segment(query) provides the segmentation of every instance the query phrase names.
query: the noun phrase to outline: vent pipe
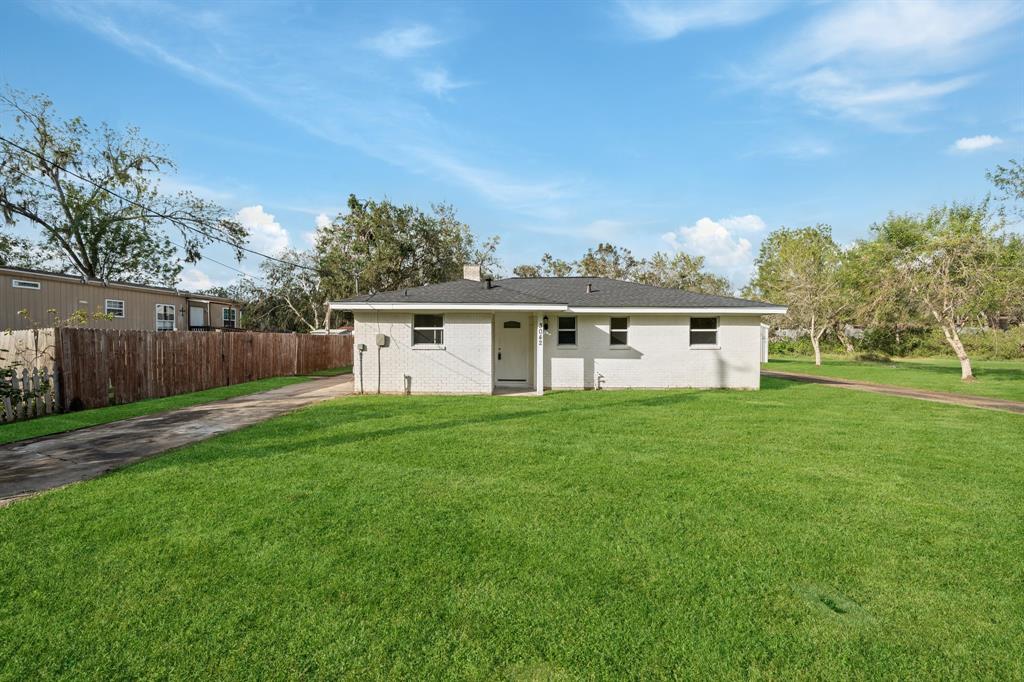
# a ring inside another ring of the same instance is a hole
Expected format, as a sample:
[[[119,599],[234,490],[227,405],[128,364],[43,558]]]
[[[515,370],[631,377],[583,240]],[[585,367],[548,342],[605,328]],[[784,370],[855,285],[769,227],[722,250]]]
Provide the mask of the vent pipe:
[[[588,282],[586,286],[586,292],[589,294],[593,292],[592,287],[592,283],[590,283]]]
[[[486,288],[489,289],[493,288],[493,278],[489,276],[485,278]]]

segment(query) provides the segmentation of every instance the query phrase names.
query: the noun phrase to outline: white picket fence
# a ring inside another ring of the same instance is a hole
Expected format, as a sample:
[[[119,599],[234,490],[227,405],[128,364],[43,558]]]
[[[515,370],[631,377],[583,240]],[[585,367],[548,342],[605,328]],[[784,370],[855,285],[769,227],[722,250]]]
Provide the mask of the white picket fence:
[[[57,377],[51,367],[32,368],[23,368],[12,377],[0,377],[0,381],[29,397],[23,400],[13,401],[6,391],[0,406],[0,423],[6,423],[55,413],[58,409],[57,398]]]

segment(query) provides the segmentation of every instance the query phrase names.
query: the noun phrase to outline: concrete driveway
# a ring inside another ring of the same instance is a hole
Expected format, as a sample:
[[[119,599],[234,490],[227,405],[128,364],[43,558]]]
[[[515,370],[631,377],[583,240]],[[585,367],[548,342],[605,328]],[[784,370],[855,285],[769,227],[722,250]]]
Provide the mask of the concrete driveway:
[[[0,446],[0,507],[22,497],[71,483],[88,479],[141,460],[224,433],[249,426],[318,402],[352,394],[352,374],[342,376],[317,378],[269,391],[91,427],[74,431]]]

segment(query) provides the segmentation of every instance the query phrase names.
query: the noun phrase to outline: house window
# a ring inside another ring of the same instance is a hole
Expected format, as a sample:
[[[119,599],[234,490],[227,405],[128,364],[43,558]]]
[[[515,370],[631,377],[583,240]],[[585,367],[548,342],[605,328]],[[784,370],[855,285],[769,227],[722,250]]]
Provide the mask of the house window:
[[[17,288],[31,289],[35,290],[39,290],[41,287],[40,283],[36,281],[23,280],[17,279],[12,279],[12,287]]]
[[[413,345],[439,345],[443,343],[443,332],[444,320],[443,315],[435,314],[418,314],[414,315],[413,330]]]
[[[162,304],[156,304],[156,331],[174,331],[176,328],[176,309],[174,305]]]
[[[690,346],[717,346],[718,318],[714,317],[692,317],[690,321]]]
[[[236,309],[225,307],[222,311],[223,327],[228,328],[234,328],[236,325]]]
[[[577,341],[577,336],[576,317],[558,317],[558,337],[557,341],[558,345],[575,345]]]
[[[629,327],[628,317],[612,317],[610,320],[610,344],[614,346],[624,346],[628,344],[628,325]]]
[[[507,321],[503,323],[503,328],[510,329],[517,329],[521,328],[521,322],[512,320],[514,321]]]
[[[104,310],[106,315],[111,315],[115,318],[125,318],[125,304],[123,300],[105,299],[105,303]]]

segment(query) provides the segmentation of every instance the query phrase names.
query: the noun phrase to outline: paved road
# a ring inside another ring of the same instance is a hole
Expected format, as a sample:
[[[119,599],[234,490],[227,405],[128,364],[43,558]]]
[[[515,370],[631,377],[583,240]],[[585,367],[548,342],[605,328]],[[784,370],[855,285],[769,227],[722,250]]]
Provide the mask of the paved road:
[[[856,381],[847,379],[832,377],[766,370],[761,370],[762,376],[812,383],[816,383],[850,389],[964,406],[1024,414],[1024,403],[994,398],[934,391]]]
[[[100,425],[65,433],[0,446],[0,506],[22,497],[67,484],[92,478],[134,462],[180,447],[261,422],[310,404],[352,394],[352,374],[335,377],[317,378],[265,392]]]

